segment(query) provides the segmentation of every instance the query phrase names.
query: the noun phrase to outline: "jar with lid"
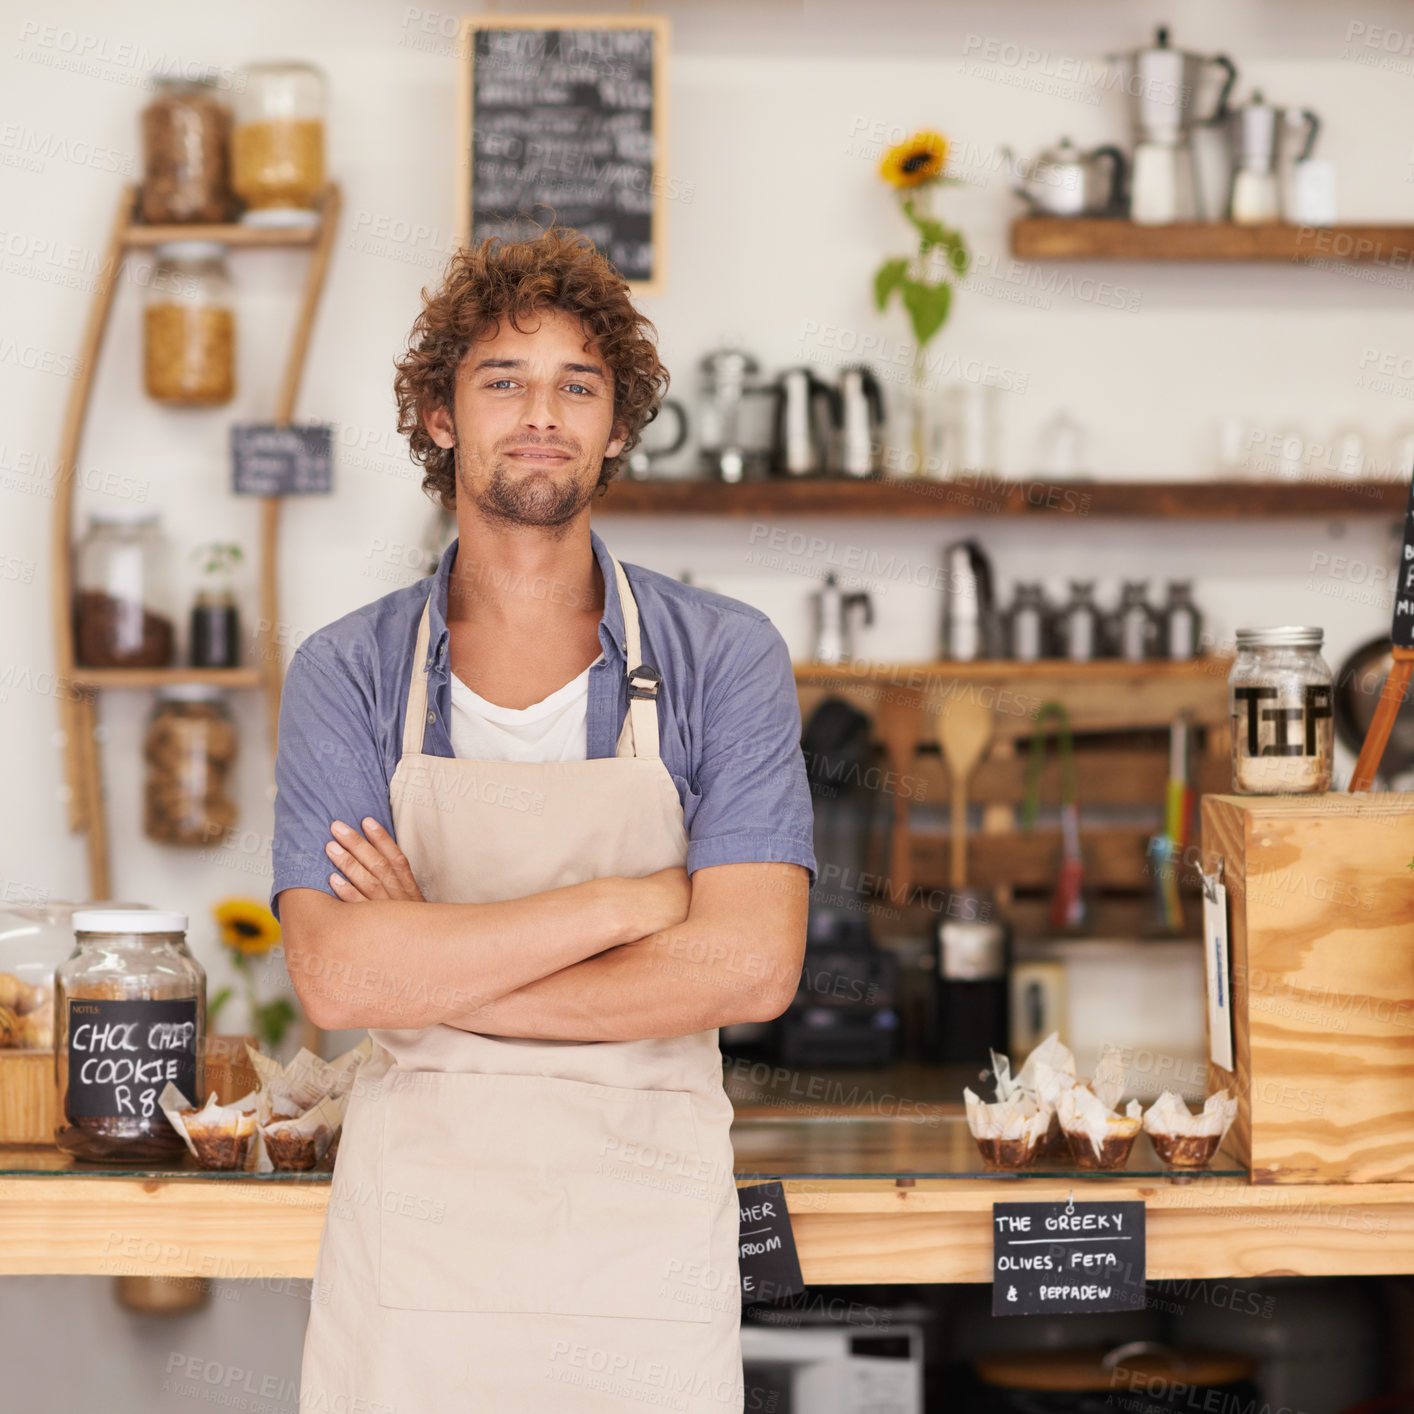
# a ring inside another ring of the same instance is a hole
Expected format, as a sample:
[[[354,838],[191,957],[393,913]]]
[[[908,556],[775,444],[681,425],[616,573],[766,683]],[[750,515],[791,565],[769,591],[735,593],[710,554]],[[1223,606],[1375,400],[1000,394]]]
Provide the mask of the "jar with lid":
[[[1254,795],[1320,793],[1329,789],[1332,771],[1333,742],[1332,675],[1320,652],[1324,633],[1320,627],[1284,627],[1237,630],[1237,655],[1229,676],[1234,792]]]
[[[154,399],[174,405],[215,406],[229,402],[235,394],[235,322],[232,287],[225,261],[225,247],[216,242],[180,241],[155,246],[155,270],[147,291],[144,315],[144,367],[146,392]]]
[[[1046,656],[1050,615],[1041,584],[1036,582],[1018,582],[1015,587],[1013,600],[1005,616],[1006,644],[1011,658],[1018,661],[1036,661]]]
[[[168,544],[156,513],[135,507],[93,513],[76,553],[75,647],[77,664],[88,667],[164,667],[173,664],[176,642],[175,622],[171,609]]]
[[[72,951],[73,937],[71,914],[84,904],[37,902],[31,903],[11,902],[0,908],[0,1048],[27,1050],[52,1050],[54,1042],[54,984],[56,970]]]
[[[56,973],[56,1073],[60,1119],[54,1140],[60,1149],[84,1160],[137,1163],[178,1159],[186,1146],[157,1103],[169,1081],[194,1105],[204,1100],[205,971],[186,949],[186,915],[145,909],[78,910],[73,916],[75,947]]]
[[[1113,619],[1112,639],[1115,655],[1129,662],[1143,661],[1154,656],[1158,633],[1157,617],[1147,600],[1148,586],[1146,581],[1125,581],[1122,586],[1120,600]]]
[[[1172,660],[1187,660],[1199,656],[1202,650],[1202,614],[1192,600],[1192,586],[1190,581],[1171,581],[1168,585],[1168,599],[1161,613],[1161,638],[1165,656]]]
[[[325,81],[321,70],[307,63],[273,62],[251,66],[244,90],[238,95],[232,141],[232,175],[234,190],[248,207],[241,217],[243,224],[273,226],[313,224],[325,179]]]
[[[146,767],[144,830],[149,837],[163,843],[198,846],[213,844],[235,824],[239,813],[228,794],[228,779],[237,751],[237,735],[221,689],[202,684],[177,684],[161,690],[149,721],[144,746]]]
[[[153,81],[154,96],[141,116],[144,168],[140,207],[142,220],[148,223],[211,223],[229,220],[232,205],[228,171],[231,112],[218,98],[216,84],[210,77],[189,78],[160,78]]]
[[[1059,655],[1071,661],[1090,661],[1100,655],[1101,621],[1099,608],[1094,600],[1094,581],[1070,581],[1071,597],[1058,613],[1056,621],[1056,636]]]

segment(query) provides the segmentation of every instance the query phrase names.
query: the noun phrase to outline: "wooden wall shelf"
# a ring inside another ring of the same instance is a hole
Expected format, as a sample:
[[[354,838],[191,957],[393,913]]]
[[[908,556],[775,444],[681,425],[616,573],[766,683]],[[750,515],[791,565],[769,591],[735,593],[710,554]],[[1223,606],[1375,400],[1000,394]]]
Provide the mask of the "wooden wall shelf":
[[[1126,220],[1095,218],[1022,217],[1012,224],[1011,252],[1015,257],[1044,260],[1227,261],[1381,263],[1406,271],[1414,260],[1414,225],[1346,225],[1319,228],[1285,224],[1242,226],[1226,223],[1186,223],[1163,226],[1138,225]]]
[[[184,667],[150,669],[136,668],[92,668],[76,667],[72,678],[73,686],[82,689],[114,689],[147,690],[187,684],[214,686],[232,690],[263,687],[265,680],[259,668],[211,668],[207,669]]]
[[[105,797],[98,734],[97,694],[108,689],[144,690],[185,683],[205,683],[233,689],[258,688],[264,692],[273,752],[277,732],[282,679],[281,656],[267,628],[258,635],[257,666],[232,669],[161,668],[99,669],[74,664],[74,530],[77,469],[99,357],[107,331],[121,267],[130,252],[177,240],[215,241],[233,247],[264,248],[297,247],[307,252],[308,260],[271,421],[282,425],[291,422],[332,250],[341,204],[339,188],[331,183],[324,191],[314,226],[269,229],[231,224],[187,225],[143,225],[138,222],[138,187],[123,188],[93,294],[76,379],[70,394],[58,458],[51,548],[56,571],[52,606],[57,679],[72,684],[75,691],[58,697],[71,830],[86,834],[89,898],[112,896]],[[277,562],[281,498],[264,497],[260,504],[259,617],[266,626],[280,623]]]
[[[731,484],[703,479],[613,482],[597,508],[602,515],[706,515],[731,517],[850,516],[941,518],[1004,516],[1078,520],[1133,518],[1208,520],[1322,518],[1336,516],[1399,516],[1407,505],[1408,483],[1317,480],[1300,482],[1138,481],[1049,482],[1039,478],[1020,482],[989,478],[948,481],[917,479],[783,479]]]

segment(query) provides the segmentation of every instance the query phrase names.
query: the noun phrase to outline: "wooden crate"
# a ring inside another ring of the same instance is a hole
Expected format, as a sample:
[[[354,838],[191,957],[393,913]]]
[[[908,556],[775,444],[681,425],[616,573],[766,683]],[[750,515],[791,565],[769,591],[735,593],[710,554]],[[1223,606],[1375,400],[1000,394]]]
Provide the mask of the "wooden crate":
[[[0,1049],[0,1145],[19,1146],[52,1145],[59,1118],[55,1082],[54,1052]],[[254,1037],[218,1034],[207,1037],[206,1090],[208,1094],[214,1089],[223,1104],[239,1098],[256,1087],[256,1076],[245,1050],[246,1043],[257,1044]],[[204,1097],[192,1097],[200,1103]]]
[[[1226,1087],[1239,1097],[1239,1112],[1227,1145],[1260,1183],[1414,1181],[1414,816],[1414,794],[1333,795],[1306,797],[1208,796],[1203,802],[1203,858],[1209,872],[1221,856],[1228,890],[1235,1071],[1210,1066],[1209,1090]]]

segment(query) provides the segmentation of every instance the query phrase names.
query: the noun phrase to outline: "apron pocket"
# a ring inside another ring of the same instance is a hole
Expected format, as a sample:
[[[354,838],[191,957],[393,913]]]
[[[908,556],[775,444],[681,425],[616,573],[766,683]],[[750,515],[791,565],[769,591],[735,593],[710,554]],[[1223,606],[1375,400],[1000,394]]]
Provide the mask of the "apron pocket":
[[[700,1153],[688,1092],[625,1089],[551,1077],[491,1074],[400,1072],[385,1093],[379,1225],[379,1303],[385,1307],[435,1311],[539,1313],[704,1322],[712,1319],[712,1285],[737,1274],[710,1271],[712,1195],[723,1176],[709,1173]]]

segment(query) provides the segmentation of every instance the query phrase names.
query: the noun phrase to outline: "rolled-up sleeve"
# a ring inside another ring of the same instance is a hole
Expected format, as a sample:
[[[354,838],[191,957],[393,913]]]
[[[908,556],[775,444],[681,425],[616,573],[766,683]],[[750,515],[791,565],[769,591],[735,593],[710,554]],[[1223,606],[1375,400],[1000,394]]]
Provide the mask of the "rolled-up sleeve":
[[[751,620],[704,698],[703,746],[695,786],[701,796],[692,817],[686,870],[731,863],[781,862],[798,864],[808,869],[812,886],[816,878],[811,797],[801,745],[801,719],[789,649],[776,627],[764,618]]]
[[[289,665],[282,693],[276,761],[271,906],[278,916],[278,895],[287,887],[317,888],[336,898],[328,883],[333,867],[324,851],[336,818],[356,827],[370,815],[392,833],[389,788],[369,693],[370,678],[355,673],[337,653],[322,653],[312,638],[300,646]]]

